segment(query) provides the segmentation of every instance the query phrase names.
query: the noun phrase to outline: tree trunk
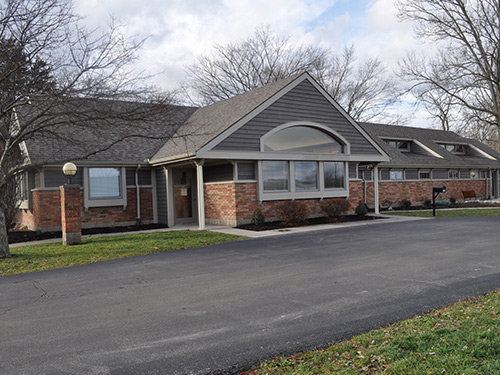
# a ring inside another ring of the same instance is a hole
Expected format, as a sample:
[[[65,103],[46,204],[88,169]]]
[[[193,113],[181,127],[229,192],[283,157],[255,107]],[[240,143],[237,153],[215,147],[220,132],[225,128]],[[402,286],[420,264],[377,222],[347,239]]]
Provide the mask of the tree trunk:
[[[5,219],[4,214],[2,209],[0,207],[0,258],[3,258],[10,257],[9,245],[8,244],[7,231]]]

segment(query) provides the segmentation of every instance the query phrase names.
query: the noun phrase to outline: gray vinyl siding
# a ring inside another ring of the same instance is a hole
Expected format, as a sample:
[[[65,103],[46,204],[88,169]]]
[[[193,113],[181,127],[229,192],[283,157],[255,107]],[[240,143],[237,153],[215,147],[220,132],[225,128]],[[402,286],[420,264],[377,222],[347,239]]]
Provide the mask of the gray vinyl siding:
[[[448,179],[448,170],[446,169],[433,169],[432,172],[432,179],[437,180],[444,179]]]
[[[373,179],[373,175],[372,170],[364,168],[365,167],[359,167],[358,170],[358,178],[359,178],[366,181],[372,181]]]
[[[53,187],[58,187],[67,183],[69,179],[62,173],[62,169],[45,169],[43,175],[44,173],[44,186],[48,188]],[[76,184],[82,186],[83,184],[83,168],[79,168],[76,175],[72,179],[72,184]]]
[[[390,170],[388,169],[381,169],[380,172],[380,180],[390,180]]]
[[[208,166],[203,169],[203,178],[204,182],[217,182],[230,181],[234,180],[233,171],[233,164],[223,164],[225,165]]]
[[[407,176],[405,176],[407,180],[417,180],[419,177],[418,170],[416,169],[408,169],[405,171],[406,175]]]
[[[459,172],[459,178],[462,179],[470,179],[470,170],[468,169],[461,169]]]
[[[256,152],[260,151],[260,140],[262,136],[279,125],[294,121],[306,121],[318,123],[327,126],[336,131],[351,143],[351,154],[380,154],[358,130],[308,81],[304,81],[278,100],[220,143],[214,147],[214,150],[232,150]]]
[[[237,175],[238,180],[254,180],[255,178],[255,163],[251,162],[238,162],[237,165],[238,173],[238,177]]]
[[[40,188],[42,186],[41,183],[41,173],[37,170],[38,171],[33,171],[34,181],[34,188]]]
[[[139,169],[138,174],[139,185],[142,186],[148,186],[152,184],[151,179],[151,170],[149,169]],[[127,186],[135,186],[135,177],[136,169],[134,168],[127,168],[126,171],[126,180]]]
[[[167,198],[167,194],[166,179],[165,171],[161,168],[156,170],[156,184],[157,204],[158,224],[168,224]]]
[[[348,175],[349,179],[356,179],[358,178],[357,173],[357,164],[352,163],[348,165]]]

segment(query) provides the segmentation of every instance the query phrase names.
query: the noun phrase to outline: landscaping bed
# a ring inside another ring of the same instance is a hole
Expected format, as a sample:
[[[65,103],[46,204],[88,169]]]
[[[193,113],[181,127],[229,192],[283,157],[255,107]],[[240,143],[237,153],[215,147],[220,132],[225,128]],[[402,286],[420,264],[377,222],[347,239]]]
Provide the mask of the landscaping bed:
[[[330,219],[327,217],[321,217],[308,219],[302,222],[298,222],[291,224],[287,224],[281,221],[266,222],[259,224],[246,224],[240,225],[236,228],[255,231],[262,231],[278,229],[284,229],[294,227],[309,226],[314,225],[334,223],[340,223],[361,221],[379,219],[380,217],[371,216],[345,215],[335,219]]]
[[[8,244],[41,240],[57,238],[62,238],[62,231],[48,232],[41,232],[25,230],[10,230],[8,233]],[[119,233],[130,232],[154,229],[166,228],[166,225],[154,224],[150,224],[148,225],[138,225],[124,226],[110,227],[94,228],[82,229],[82,234],[85,235],[109,233]]]

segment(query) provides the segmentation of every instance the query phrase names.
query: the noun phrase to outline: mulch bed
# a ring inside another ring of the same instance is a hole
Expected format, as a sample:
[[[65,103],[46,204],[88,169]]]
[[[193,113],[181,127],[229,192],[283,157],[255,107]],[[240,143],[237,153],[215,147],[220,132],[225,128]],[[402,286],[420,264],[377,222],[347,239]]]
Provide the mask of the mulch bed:
[[[61,231],[55,232],[41,232],[22,230],[12,230],[8,232],[8,243],[10,244],[24,242],[57,238],[62,238],[62,234]],[[154,224],[148,225],[137,225],[121,227],[112,227],[94,228],[82,229],[82,234],[85,235],[109,233],[117,233],[130,232],[154,229],[166,228],[166,225]]]
[[[381,217],[368,216],[346,215],[336,219],[330,219],[326,217],[322,217],[309,219],[302,223],[297,223],[293,225],[286,225],[280,221],[270,222],[266,222],[262,224],[246,224],[238,226],[237,228],[242,229],[256,231],[262,231],[278,229],[284,229],[294,227],[308,226],[321,224],[336,223],[354,222],[359,221],[379,219]]]

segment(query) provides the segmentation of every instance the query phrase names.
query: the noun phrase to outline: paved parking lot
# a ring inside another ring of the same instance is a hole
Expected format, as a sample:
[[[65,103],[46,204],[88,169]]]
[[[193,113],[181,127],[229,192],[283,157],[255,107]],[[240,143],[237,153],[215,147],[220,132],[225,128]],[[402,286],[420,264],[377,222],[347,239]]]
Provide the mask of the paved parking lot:
[[[500,218],[466,218],[395,222],[303,232],[248,240],[195,249],[166,253],[63,269],[0,278],[0,374],[201,374],[245,368],[261,359],[323,345],[357,333],[421,313],[453,301],[500,287]]]

